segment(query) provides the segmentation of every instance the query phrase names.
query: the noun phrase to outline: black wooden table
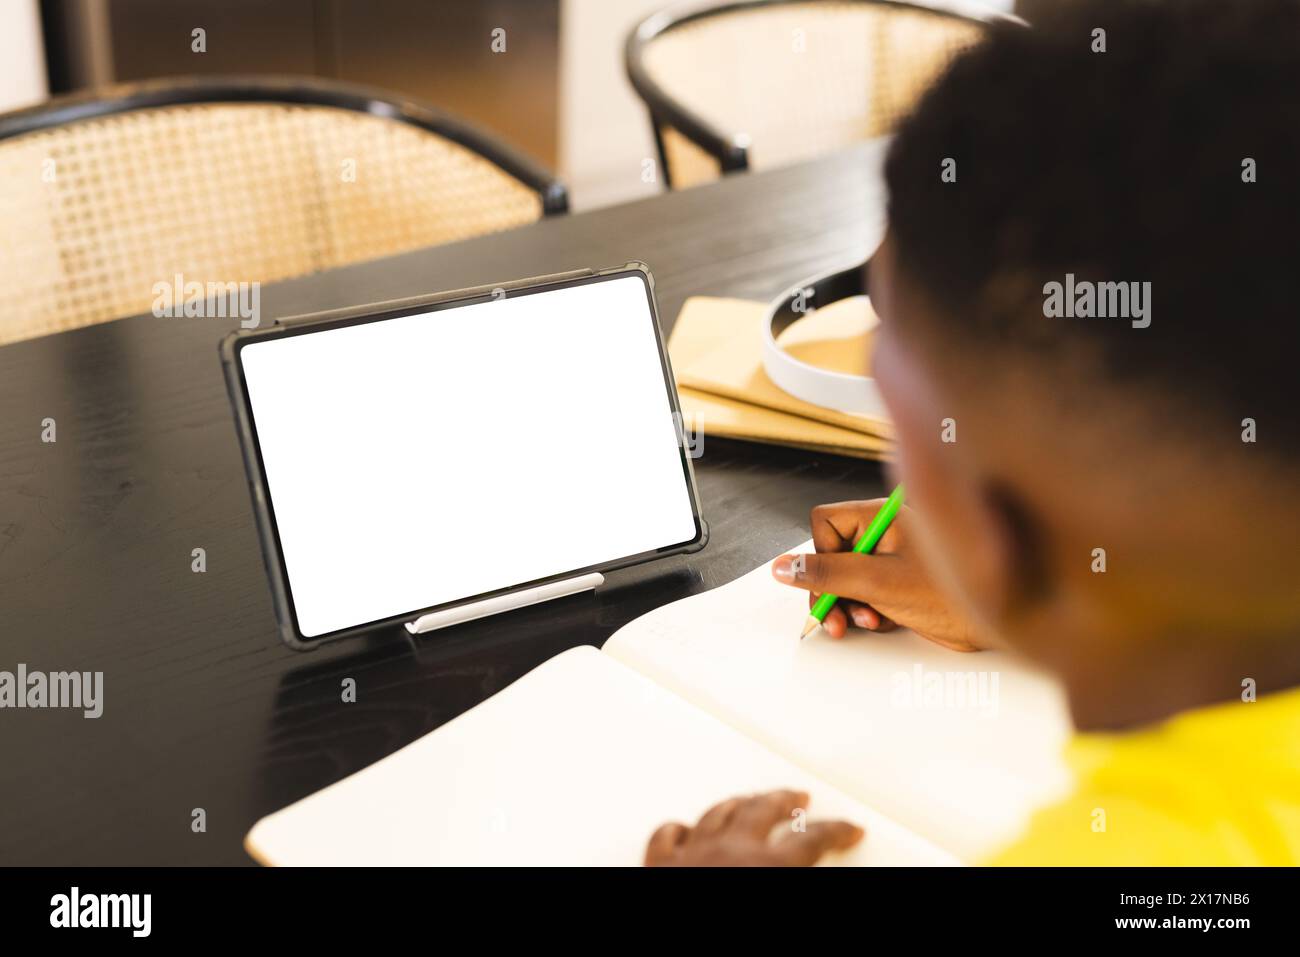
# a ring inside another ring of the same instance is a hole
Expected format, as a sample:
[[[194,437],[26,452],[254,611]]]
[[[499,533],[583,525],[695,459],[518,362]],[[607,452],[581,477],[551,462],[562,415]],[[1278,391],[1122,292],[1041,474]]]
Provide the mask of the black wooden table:
[[[0,710],[0,864],[249,864],[241,839],[257,818],[361,768],[450,720],[564,648],[604,642],[618,627],[654,607],[725,583],[807,537],[807,512],[815,503],[883,492],[879,466],[837,457],[707,438],[696,468],[712,541],[703,552],[613,573],[599,590],[412,640],[400,628],[300,655],[279,643],[216,346],[237,320],[143,316],[0,347],[0,670],[104,671],[104,715],[91,721],[72,710]],[[804,165],[755,175],[268,286],[261,291],[263,316],[273,317],[637,259],[652,267],[666,333],[686,297],[703,293],[762,299],[866,246],[879,216],[873,148],[860,147]],[[357,703],[341,701],[344,678],[357,680]],[[41,442],[43,419],[57,422],[57,442]],[[190,570],[195,547],[207,552],[206,573]],[[195,808],[205,810],[206,832],[191,828]]]

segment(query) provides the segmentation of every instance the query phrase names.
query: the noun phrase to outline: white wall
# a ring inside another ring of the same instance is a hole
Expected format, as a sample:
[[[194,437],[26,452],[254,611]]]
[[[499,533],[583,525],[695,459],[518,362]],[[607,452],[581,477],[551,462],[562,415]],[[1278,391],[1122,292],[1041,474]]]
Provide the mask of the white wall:
[[[570,186],[573,208],[579,209],[611,204],[658,192],[660,186],[641,182],[641,165],[644,158],[656,158],[648,115],[626,78],[623,62],[623,44],[628,32],[643,18],[668,4],[663,0],[560,0],[560,89],[559,176]]]
[[[47,97],[47,87],[43,43],[36,0],[0,0],[0,112],[15,109],[41,101]]]

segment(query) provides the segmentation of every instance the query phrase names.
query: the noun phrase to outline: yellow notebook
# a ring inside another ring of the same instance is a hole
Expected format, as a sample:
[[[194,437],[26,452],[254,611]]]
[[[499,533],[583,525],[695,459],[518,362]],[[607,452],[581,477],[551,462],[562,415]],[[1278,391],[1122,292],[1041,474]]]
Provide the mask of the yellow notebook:
[[[739,299],[693,297],[685,303],[670,336],[669,348],[683,408],[690,425],[712,435],[793,446],[870,458],[882,458],[891,448],[892,428],[887,421],[818,407],[789,395],[769,380],[761,365],[763,304]],[[845,300],[816,311],[787,331],[780,342],[792,355],[828,370],[869,375],[871,337],[876,320],[864,300]]]
[[[885,458],[891,444],[883,439],[701,391],[678,385],[679,397],[685,421],[689,428],[711,435],[876,460]]]

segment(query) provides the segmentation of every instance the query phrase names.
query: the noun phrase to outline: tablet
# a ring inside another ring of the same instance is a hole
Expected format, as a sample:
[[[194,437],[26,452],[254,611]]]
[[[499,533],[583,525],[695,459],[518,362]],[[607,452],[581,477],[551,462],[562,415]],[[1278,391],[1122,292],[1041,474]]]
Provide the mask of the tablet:
[[[642,264],[542,278],[291,320],[263,331],[234,333],[222,343],[222,354],[282,638],[294,649],[409,621],[432,611],[702,547],[706,537],[673,378],[659,329],[650,273]]]

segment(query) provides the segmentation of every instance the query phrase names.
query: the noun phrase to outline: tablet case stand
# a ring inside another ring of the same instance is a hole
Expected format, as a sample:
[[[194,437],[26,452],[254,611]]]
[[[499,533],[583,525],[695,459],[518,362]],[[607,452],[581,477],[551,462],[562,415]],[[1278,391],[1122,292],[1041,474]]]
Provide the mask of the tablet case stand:
[[[597,571],[431,612],[403,625],[409,637],[496,614],[592,590],[604,583],[604,575]],[[532,287],[541,282],[555,282],[601,275],[608,272],[634,268],[643,272],[652,290],[653,278],[643,263],[631,262],[608,270],[581,269],[539,277],[448,291],[440,294],[417,296],[307,314],[275,318],[275,325],[284,326],[325,322],[416,306],[434,305],[443,302],[486,295],[506,295],[512,290]],[[288,629],[281,611],[286,600],[279,582],[273,576],[272,587],[284,642],[297,650],[310,650],[318,645],[300,643]],[[685,551],[696,551],[703,548],[709,539],[709,526],[699,514],[698,498],[692,475],[690,484],[701,534],[700,541]],[[249,451],[245,437],[250,429],[245,415],[236,402],[236,417],[247,468]],[[259,519],[259,537],[268,566],[272,559],[267,551],[268,533]],[[227,384],[233,398],[236,394],[232,364],[227,363]],[[675,396],[676,388],[670,366],[665,366],[669,385]],[[254,502],[261,502],[261,488],[253,487]],[[653,315],[658,324],[657,310]]]

